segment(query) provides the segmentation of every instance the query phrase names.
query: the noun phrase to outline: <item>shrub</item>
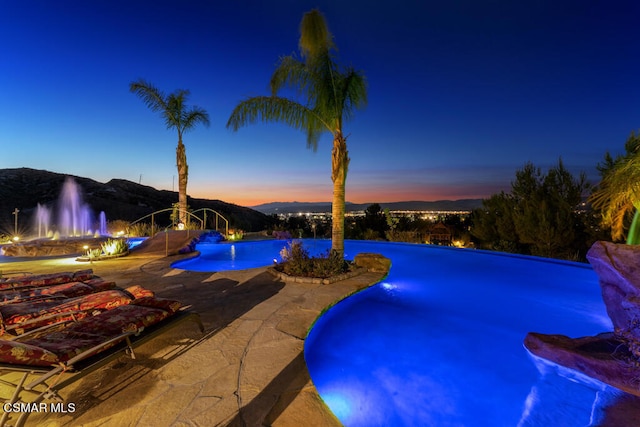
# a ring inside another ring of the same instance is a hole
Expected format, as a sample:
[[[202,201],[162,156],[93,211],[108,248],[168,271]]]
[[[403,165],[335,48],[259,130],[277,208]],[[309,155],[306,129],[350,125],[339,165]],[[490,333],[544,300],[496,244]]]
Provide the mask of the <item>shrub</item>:
[[[241,240],[243,239],[244,235],[244,234],[243,230],[237,229],[229,229],[228,240],[234,241]]]
[[[289,231],[285,231],[275,230],[272,232],[272,236],[276,239],[283,239],[288,240],[286,239],[291,239],[292,237]]]
[[[129,248],[129,243],[124,239],[108,239],[107,241],[102,243],[101,248],[101,252],[107,255],[118,255],[123,254],[128,252]]]
[[[321,278],[326,278],[341,274],[349,271],[350,266],[336,251],[328,251],[323,255],[316,257],[310,257],[308,252],[300,242],[291,242],[288,247],[285,247],[281,253],[283,261],[276,266],[277,270],[289,275],[294,276]]]
[[[158,230],[158,226],[156,225],[152,228],[151,223],[143,223],[139,222],[128,226],[127,229],[127,233],[129,236],[140,237],[146,237],[153,236]]]
[[[99,258],[102,254],[102,249],[100,248],[96,248],[98,249],[89,249],[87,252],[87,256],[90,258]]]
[[[325,255],[320,257],[314,258],[313,269],[314,273],[314,277],[326,278],[341,274],[349,271],[350,265],[335,251],[328,251]]]

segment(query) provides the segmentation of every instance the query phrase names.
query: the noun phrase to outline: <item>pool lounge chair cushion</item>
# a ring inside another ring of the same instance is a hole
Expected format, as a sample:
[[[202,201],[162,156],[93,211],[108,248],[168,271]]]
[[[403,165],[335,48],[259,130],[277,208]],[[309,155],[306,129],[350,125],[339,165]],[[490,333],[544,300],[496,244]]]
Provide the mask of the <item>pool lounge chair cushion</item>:
[[[126,291],[133,295],[136,298],[150,297],[154,297],[155,295],[153,292],[138,285],[134,285],[127,288],[126,287]]]
[[[180,308],[180,303],[176,301],[159,299],[147,297],[99,314],[95,316],[87,317],[61,330],[19,342],[0,340],[0,363],[13,363],[34,366],[53,366],[67,361],[76,356],[95,348],[95,352],[85,355],[85,358],[102,351],[125,340],[128,333],[139,333],[145,328],[160,322],[175,313],[174,307]],[[168,309],[157,308],[152,306],[164,306]]]
[[[43,348],[32,345],[27,343],[23,343],[15,341],[0,340],[0,360],[4,363],[33,366],[50,366],[56,364],[58,361],[58,357],[53,353]]]
[[[72,314],[79,318],[85,317],[96,310],[109,310],[122,305],[128,304],[135,298],[129,293],[122,290],[111,290],[94,293],[71,299],[58,299],[54,298],[10,304],[0,306],[0,326],[6,330],[13,326],[17,327],[29,321],[29,329],[48,324],[69,320]],[[61,316],[52,319],[51,315],[70,313],[67,318]],[[39,318],[44,318],[42,323],[35,322]]]
[[[20,289],[0,292],[0,300],[3,304],[11,304],[50,296],[54,297],[69,298],[75,297],[88,294],[95,292],[95,288],[87,284],[80,282],[69,282],[47,287]]]
[[[30,287],[20,288],[14,289],[0,290],[0,304],[5,304],[40,298],[44,296],[56,296],[69,298],[106,290],[113,289],[116,287],[115,282],[111,281],[106,281],[99,278],[93,278],[83,282],[75,281],[54,285],[34,288]]]
[[[23,287],[35,287],[55,285],[75,281],[80,282],[91,279],[95,277],[91,268],[86,270],[81,270],[74,273],[67,272],[35,275],[29,275],[7,279],[9,280],[0,281],[0,289],[11,289]]]

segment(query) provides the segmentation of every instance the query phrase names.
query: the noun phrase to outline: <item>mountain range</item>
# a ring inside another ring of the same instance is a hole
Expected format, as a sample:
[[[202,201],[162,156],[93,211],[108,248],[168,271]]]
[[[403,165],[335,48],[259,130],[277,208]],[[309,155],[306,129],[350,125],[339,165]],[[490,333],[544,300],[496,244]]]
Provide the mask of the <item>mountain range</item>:
[[[18,208],[19,227],[23,229],[30,228],[34,224],[38,204],[49,207],[53,212],[57,211],[61,190],[67,177],[73,178],[81,189],[81,195],[85,204],[89,206],[95,215],[104,212],[108,220],[134,221],[159,210],[170,208],[178,199],[177,192],[165,190],[158,190],[152,187],[121,179],[113,179],[106,183],[101,183],[87,178],[28,168],[16,168],[12,169],[0,169],[0,234],[14,229],[16,217],[13,213]],[[221,201],[188,197],[188,204],[191,209],[209,208],[218,211],[230,221],[230,227],[240,228],[246,231],[258,231],[270,228],[277,222],[271,215],[281,213],[312,212],[331,212],[331,202],[306,203],[298,202],[274,202],[251,207],[245,207]],[[379,203],[381,207],[393,210],[469,211],[481,206],[482,199],[463,199],[465,200],[414,201],[387,203]],[[346,212],[363,211],[372,203],[359,204],[347,203]],[[159,225],[163,221],[169,224],[169,213],[155,218]]]
[[[0,169],[0,233],[14,229],[15,223],[14,209],[18,209],[19,228],[24,229],[30,228],[34,224],[38,204],[46,206],[56,213],[62,188],[67,177],[71,177],[79,185],[84,204],[88,205],[96,216],[101,212],[105,212],[107,220],[124,220],[130,222],[134,221],[159,210],[170,208],[178,199],[177,192],[162,190],[121,179],[113,179],[106,183],[101,183],[91,179],[29,168],[17,168],[13,169]],[[201,199],[189,197],[188,204],[191,209],[209,208],[218,212],[228,219],[231,227],[240,228],[246,231],[260,231],[268,228],[276,222],[273,218],[250,208],[215,200]],[[169,213],[154,217],[160,226],[170,225]]]

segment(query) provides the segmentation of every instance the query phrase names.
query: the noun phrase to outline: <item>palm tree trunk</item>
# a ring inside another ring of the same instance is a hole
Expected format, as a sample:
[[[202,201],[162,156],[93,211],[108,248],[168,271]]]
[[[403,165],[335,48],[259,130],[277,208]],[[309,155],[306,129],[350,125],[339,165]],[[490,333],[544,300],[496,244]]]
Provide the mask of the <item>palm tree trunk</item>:
[[[332,251],[336,251],[342,258],[344,255],[344,237],[345,231],[344,227],[345,207],[345,195],[346,179],[348,168],[349,160],[346,141],[341,132],[337,132],[334,137],[332,153],[332,173],[333,189],[332,212]]]
[[[181,223],[187,226],[187,193],[188,167],[186,157],[186,149],[180,138],[176,151],[176,157],[178,176],[178,197],[179,217]]]

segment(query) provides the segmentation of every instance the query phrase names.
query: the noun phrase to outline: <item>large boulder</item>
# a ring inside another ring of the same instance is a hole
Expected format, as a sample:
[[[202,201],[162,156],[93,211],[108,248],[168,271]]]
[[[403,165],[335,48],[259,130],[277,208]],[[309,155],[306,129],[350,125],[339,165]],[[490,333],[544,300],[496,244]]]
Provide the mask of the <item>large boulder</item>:
[[[531,332],[525,338],[524,345],[533,354],[565,367],[575,370],[631,394],[640,396],[640,325],[640,246],[623,245],[600,241],[595,243],[586,256],[598,275],[604,303],[614,326],[614,332],[604,333],[594,337],[571,338],[561,335],[548,335]]]
[[[559,365],[570,368],[631,394],[640,395],[640,390],[637,382],[638,370],[634,358],[625,344],[612,333],[605,333],[592,337],[570,338],[563,335],[552,335],[533,333],[527,334],[524,342],[525,346],[533,354],[553,362]]]
[[[590,248],[587,257],[593,268],[599,277],[603,300],[608,314],[613,324],[616,335],[627,340],[631,343],[631,348],[636,356],[640,358],[640,349],[633,343],[640,343],[640,246],[609,243],[611,242],[598,241]]]
[[[89,249],[99,249],[104,242],[109,238],[102,236],[100,237],[95,237],[65,238],[57,240],[47,239],[39,239],[28,241],[9,244],[3,246],[1,254],[5,256],[20,257],[46,257],[76,255],[87,253]]]
[[[391,266],[391,260],[387,258],[380,254],[374,253],[358,253],[354,258],[354,264],[359,267],[364,268],[371,272],[388,273]]]

